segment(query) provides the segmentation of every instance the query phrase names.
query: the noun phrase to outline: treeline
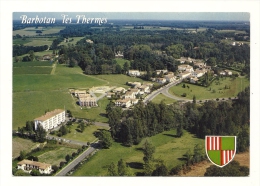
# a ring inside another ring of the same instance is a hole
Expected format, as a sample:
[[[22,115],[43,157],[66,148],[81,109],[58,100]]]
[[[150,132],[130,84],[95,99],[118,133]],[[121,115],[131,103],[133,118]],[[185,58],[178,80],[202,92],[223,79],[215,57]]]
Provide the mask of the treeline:
[[[245,151],[249,146],[249,114],[250,110],[249,91],[248,87],[244,91],[238,94],[238,100],[234,101],[225,101],[221,102],[213,101],[206,101],[203,106],[196,106],[196,100],[192,103],[167,105],[163,102],[157,104],[150,102],[146,105],[141,102],[136,105],[133,109],[124,111],[119,107],[115,107],[112,102],[107,106],[106,110],[108,115],[111,134],[113,139],[127,146],[132,146],[133,144],[137,144],[145,137],[149,137],[170,129],[177,128],[177,132],[176,137],[181,137],[183,128],[197,135],[197,137],[205,139],[205,135],[233,135],[237,136],[237,152]]]
[[[44,51],[48,49],[48,45],[38,46],[31,46],[17,45],[13,45],[13,57],[22,55],[26,54],[30,51],[33,50],[31,51],[37,52]]]

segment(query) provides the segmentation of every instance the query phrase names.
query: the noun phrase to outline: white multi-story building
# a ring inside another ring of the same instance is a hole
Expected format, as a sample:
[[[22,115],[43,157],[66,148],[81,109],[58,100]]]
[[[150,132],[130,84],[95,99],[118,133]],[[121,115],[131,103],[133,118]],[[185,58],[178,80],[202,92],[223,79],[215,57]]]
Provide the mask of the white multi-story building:
[[[25,172],[31,173],[32,169],[40,170],[38,171],[42,174],[50,174],[52,172],[52,168],[51,164],[43,163],[35,161],[32,161],[24,159],[24,160],[21,161],[17,163],[17,168],[23,170]]]
[[[60,124],[65,121],[65,110],[61,109],[55,109],[54,111],[48,112],[44,115],[34,119],[35,126],[35,130],[37,130],[37,126],[40,125],[47,131],[56,127]]]
[[[129,76],[140,76],[141,75],[139,70],[129,70],[128,73]]]

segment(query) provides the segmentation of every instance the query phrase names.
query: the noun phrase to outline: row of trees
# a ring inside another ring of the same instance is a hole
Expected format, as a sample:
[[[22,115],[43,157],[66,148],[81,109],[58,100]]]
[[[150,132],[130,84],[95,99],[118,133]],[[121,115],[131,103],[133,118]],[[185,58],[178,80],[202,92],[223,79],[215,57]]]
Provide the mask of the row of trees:
[[[196,104],[196,99],[191,103],[181,104],[177,103],[171,105],[167,105],[163,102],[157,104],[150,102],[145,106],[141,101],[132,109],[123,111],[120,107],[115,107],[112,102],[109,103],[106,109],[108,115],[111,134],[112,138],[117,141],[120,142],[126,146],[131,146],[140,142],[142,138],[152,136],[170,129],[177,128],[177,137],[182,136],[182,129],[186,129],[195,134],[200,138],[205,138],[205,135],[233,135],[238,136],[237,147],[237,151],[240,152],[245,151],[249,146],[249,117],[250,109],[249,88],[246,88],[245,90],[238,94],[238,100],[234,101],[225,101],[221,102],[213,101],[206,101],[203,106],[198,107]]]

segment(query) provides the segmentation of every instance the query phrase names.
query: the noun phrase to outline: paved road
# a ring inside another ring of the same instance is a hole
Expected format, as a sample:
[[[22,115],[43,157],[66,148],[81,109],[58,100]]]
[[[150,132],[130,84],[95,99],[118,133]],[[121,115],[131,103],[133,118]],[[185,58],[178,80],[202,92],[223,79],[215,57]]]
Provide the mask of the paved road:
[[[96,143],[94,143],[86,150],[80,155],[67,165],[60,171],[54,176],[64,176],[70,171],[79,163],[86,157],[93,152],[98,149],[99,145],[97,141]]]
[[[168,97],[173,98],[171,99],[183,100],[187,100],[184,98],[185,99],[177,97],[172,95],[168,93],[169,88],[178,84],[181,83],[181,80],[178,81],[172,82],[162,87],[161,88],[154,91],[148,95],[147,96],[143,101],[145,103],[149,102],[150,101],[154,98],[159,94],[162,93]]]

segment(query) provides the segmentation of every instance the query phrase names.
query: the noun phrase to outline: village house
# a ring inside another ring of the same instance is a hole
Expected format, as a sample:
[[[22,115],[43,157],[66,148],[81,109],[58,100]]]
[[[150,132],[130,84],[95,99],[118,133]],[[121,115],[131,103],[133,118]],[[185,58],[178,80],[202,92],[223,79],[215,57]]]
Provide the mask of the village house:
[[[137,104],[139,100],[137,99],[130,99],[132,105],[133,105]]]
[[[110,98],[115,95],[115,93],[109,92],[106,94],[107,99],[108,98]]]
[[[142,85],[141,82],[127,82],[127,85],[132,86],[130,87],[136,88],[140,87]]]
[[[194,83],[194,84],[198,82],[200,80],[196,77],[191,77],[190,79],[190,83]]]
[[[128,98],[133,99],[135,99],[137,94],[141,91],[138,89],[129,89],[131,90],[127,91],[123,97],[126,99]]]
[[[187,66],[185,71],[192,73],[194,71],[193,67],[188,65],[189,66]]]
[[[176,60],[178,61],[182,64],[186,63],[185,62],[191,63],[194,61],[189,57],[182,57],[179,59]]]
[[[158,75],[162,72],[164,74],[168,72],[167,68],[166,70],[156,70],[156,74]]]
[[[194,71],[192,66],[188,65],[179,65],[178,68],[179,71],[186,71],[190,72]]]
[[[119,51],[116,53],[115,54],[115,58],[123,58],[124,57],[123,52]]]
[[[92,44],[94,42],[92,40],[88,39],[87,38],[86,42]]]
[[[43,163],[35,161],[32,161],[25,159],[17,163],[17,168],[29,173],[34,169],[39,170],[40,173],[43,174],[49,174],[53,171],[52,168],[51,164]]]
[[[232,71],[229,70],[225,70],[226,75],[232,75]]]
[[[194,67],[203,68],[207,67],[206,66],[206,63],[200,62],[194,62]]]
[[[43,56],[42,55],[42,60],[45,61],[50,61],[52,58],[52,56],[47,54]]]
[[[40,125],[47,131],[56,127],[60,124],[65,121],[65,110],[61,109],[56,109],[50,112],[45,113],[45,115],[39,117],[34,119],[35,129],[36,131],[39,124]]]
[[[139,70],[129,70],[128,73],[129,76],[140,76],[141,75]]]
[[[184,72],[179,74],[178,77],[182,79],[184,79],[190,76],[192,74],[189,72],[185,72],[187,71]]]
[[[131,106],[131,100],[129,99],[118,99],[120,100],[116,100],[115,103],[116,106],[126,107],[127,108]]]
[[[205,73],[205,71],[197,69],[196,70],[192,72],[192,76],[196,77],[199,78],[197,77],[202,77]]]
[[[118,87],[112,90],[114,91],[112,92],[117,93],[125,93],[126,91],[126,89],[122,87]]]
[[[173,82],[175,80],[175,76],[172,74],[174,73],[166,75],[163,77],[165,78],[167,82]]]
[[[166,79],[164,78],[157,78],[156,81],[157,82],[161,84],[162,84],[166,83]]]
[[[83,95],[83,96],[86,95],[86,91],[84,90],[75,90],[74,93],[75,96],[79,98],[79,97]]]
[[[142,85],[140,88],[139,86],[140,94],[149,93],[150,93],[150,87],[147,85]]]
[[[79,105],[82,107],[93,107],[97,106],[97,103],[96,98],[88,96],[84,97],[80,97],[79,100]]]

